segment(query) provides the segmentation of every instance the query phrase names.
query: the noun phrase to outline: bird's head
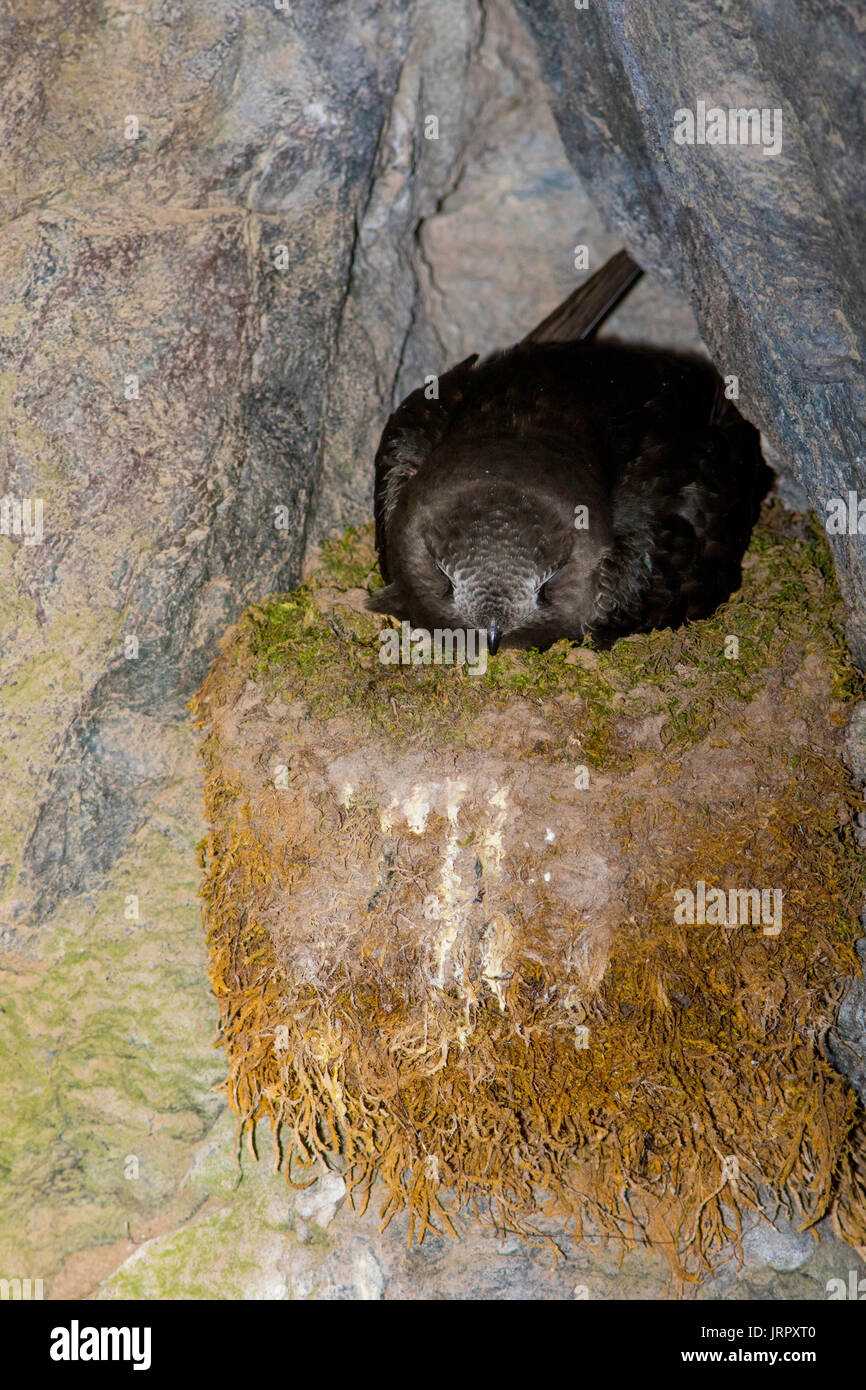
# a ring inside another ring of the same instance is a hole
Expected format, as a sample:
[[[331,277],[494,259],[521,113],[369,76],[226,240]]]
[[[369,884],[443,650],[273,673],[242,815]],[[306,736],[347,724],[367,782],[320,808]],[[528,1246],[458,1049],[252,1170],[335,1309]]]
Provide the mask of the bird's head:
[[[593,614],[597,592],[597,569],[611,539],[601,521],[605,508],[596,506],[597,527],[575,528],[574,504],[546,471],[504,466],[500,457],[495,468],[471,467],[431,470],[402,501],[403,514],[390,531],[399,541],[388,550],[392,582],[371,601],[371,608],[408,620],[416,629],[484,629],[491,654],[501,647],[545,647],[562,637],[581,638]]]

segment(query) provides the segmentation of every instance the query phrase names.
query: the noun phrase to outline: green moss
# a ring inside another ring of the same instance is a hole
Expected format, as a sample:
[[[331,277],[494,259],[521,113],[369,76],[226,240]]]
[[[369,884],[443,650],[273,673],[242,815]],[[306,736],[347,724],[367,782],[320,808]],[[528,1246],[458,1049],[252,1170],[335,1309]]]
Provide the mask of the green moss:
[[[227,1111],[219,1118],[207,1140],[198,1149],[188,1174],[188,1183],[199,1201],[192,1219],[143,1244],[115,1273],[101,1283],[97,1296],[101,1299],[222,1299],[241,1300],[279,1297],[286,1284],[286,1269],[296,1237],[290,1192],[283,1172],[276,1172],[265,1156],[273,1153],[273,1139],[266,1121],[259,1122],[246,1141],[239,1145],[235,1119]],[[326,1258],[331,1246],[330,1233],[314,1223],[303,1233],[304,1265],[316,1265]],[[299,1171],[294,1175],[302,1184],[311,1181],[310,1171]]]
[[[376,567],[372,564],[369,549],[365,542],[370,528],[350,528],[343,536],[326,541],[322,548],[322,557],[326,582],[343,589],[368,586],[374,592],[382,587],[383,583]]]
[[[4,1118],[0,1140],[0,1169],[4,1212],[0,1242],[0,1272],[16,1272],[21,1265],[51,1282],[66,1258],[87,1246],[109,1246],[136,1232],[174,1197],[189,1159],[190,1146],[207,1132],[220,1105],[208,1089],[221,1078],[222,1065],[213,1048],[215,1008],[207,983],[193,848],[196,826],[183,827],[176,840],[151,823],[134,834],[101,892],[65,903],[42,930],[40,958],[0,973],[0,1105]],[[162,814],[167,817],[192,802],[198,785],[191,765],[186,786],[178,785]],[[201,1197],[185,1191],[176,1202],[176,1219],[182,1220]],[[138,899],[138,919],[128,919],[131,896]]]
[[[859,695],[863,680],[851,664],[841,626],[842,611],[825,536],[817,524],[793,521],[778,507],[770,507],[754,533],[740,590],[709,619],[678,629],[634,635],[602,653],[560,642],[548,651],[506,651],[490,660],[485,674],[470,674],[466,667],[381,665],[379,634],[389,620],[341,606],[338,591],[379,586],[370,530],[353,530],[325,547],[322,567],[294,593],[274,596],[249,611],[241,625],[236,656],[270,692],[288,697],[300,685],[318,717],[350,713],[400,745],[426,738],[477,746],[473,718],[515,694],[535,702],[560,693],[576,695],[585,707],[581,744],[588,763],[620,769],[641,756],[641,749],[623,749],[617,730],[618,719],[663,716],[662,742],[687,747],[711,733],[720,711],[733,702],[747,703],[764,688],[769,670],[786,667],[786,652],[796,645],[814,653],[831,676],[833,697],[845,700]]]

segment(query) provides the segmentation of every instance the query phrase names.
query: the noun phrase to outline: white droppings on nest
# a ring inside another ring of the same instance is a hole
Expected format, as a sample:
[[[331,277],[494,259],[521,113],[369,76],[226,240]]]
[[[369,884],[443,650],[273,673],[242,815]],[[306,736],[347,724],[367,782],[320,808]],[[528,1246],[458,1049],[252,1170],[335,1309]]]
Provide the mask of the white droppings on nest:
[[[461,825],[461,814],[469,788],[463,779],[447,779],[444,785],[416,783],[399,809],[410,829],[422,834],[432,809],[445,814],[447,825],[435,891],[426,895],[422,911],[423,919],[437,925],[432,947],[432,976],[434,987],[443,988],[450,974],[475,999],[465,972],[469,949],[469,916],[477,895],[474,861],[476,849],[471,850],[472,870],[460,868],[460,855],[466,851],[465,827]],[[477,837],[477,851],[489,887],[500,878],[504,853],[503,832],[509,813],[508,787],[490,786],[482,812],[482,831]],[[513,944],[513,930],[506,917],[496,914],[488,925],[480,946],[482,976],[503,1010],[505,1006],[505,988],[509,975],[507,955]],[[385,817],[390,825],[398,808],[392,804]]]
[[[551,828],[547,828],[545,832],[545,838],[546,842],[551,843],[556,840],[556,834]]]
[[[446,964],[458,939],[464,932],[467,911],[474,893],[464,887],[456,863],[460,847],[458,840],[460,809],[467,790],[466,783],[461,779],[446,781],[445,807],[448,829],[443,853],[437,904],[436,920],[441,923],[436,942],[435,984],[440,988],[444,985]],[[455,965],[455,975],[460,979],[462,970],[458,961]]]
[[[455,982],[467,1004],[466,1036],[471,1032],[479,982],[494,996],[504,1012],[517,928],[499,899],[503,887],[506,827],[517,813],[511,785],[497,775],[467,778],[446,775],[432,780],[422,776],[417,766],[408,774],[393,765],[380,766],[371,789],[378,804],[378,821],[383,835],[398,833],[401,825],[415,837],[431,836],[436,848],[436,866],[416,919],[419,930],[429,927],[429,983],[436,990]],[[356,803],[360,787],[367,788],[366,767],[357,753],[333,761],[328,776],[343,806]],[[484,886],[484,906],[479,897],[478,864]],[[548,844],[555,832],[547,830]]]
[[[450,824],[456,826],[461,804],[467,790],[466,783],[461,779],[448,779],[445,784],[446,800],[446,814]]]
[[[399,808],[399,801],[397,797],[393,796],[388,806],[384,809],[380,808],[379,815],[380,827],[383,834],[388,835],[393,827],[395,815]]]
[[[384,834],[389,834],[397,822],[404,821],[411,832],[420,836],[426,832],[430,814],[435,813],[445,816],[451,825],[455,824],[461,802],[467,791],[465,780],[446,778],[444,782],[415,780],[392,791],[387,804],[379,809],[380,828]]]
[[[410,831],[419,836],[425,833],[431,813],[435,811],[447,820],[447,830],[441,852],[440,865],[435,891],[427,894],[422,905],[422,918],[437,927],[432,945],[432,972],[435,985],[441,988],[445,984],[447,967],[458,942],[464,934],[469,907],[475,895],[474,881],[464,881],[458,867],[461,808],[468,789],[464,779],[446,778],[444,782],[414,782],[405,796],[393,795],[386,809],[380,810],[380,825],[387,834],[398,820],[404,821]],[[459,958],[451,963],[454,977],[462,982],[463,966]]]
[[[495,879],[500,876],[503,853],[502,832],[508,816],[508,786],[499,787],[493,783],[487,803],[494,813],[489,819],[482,842],[482,861],[485,873]]]
[[[510,974],[508,967],[508,955],[513,943],[513,931],[506,917],[497,913],[490,921],[481,943],[482,977],[497,999],[501,1010],[505,1011],[505,992]],[[492,784],[487,800],[490,812],[481,845],[481,858],[488,889],[494,886],[501,877],[504,853],[503,832],[509,813],[509,787]]]
[[[402,809],[409,829],[417,835],[422,835],[425,831],[432,807],[431,803],[435,798],[435,792],[439,790],[438,784],[415,784],[412,788],[409,796],[405,801]]]

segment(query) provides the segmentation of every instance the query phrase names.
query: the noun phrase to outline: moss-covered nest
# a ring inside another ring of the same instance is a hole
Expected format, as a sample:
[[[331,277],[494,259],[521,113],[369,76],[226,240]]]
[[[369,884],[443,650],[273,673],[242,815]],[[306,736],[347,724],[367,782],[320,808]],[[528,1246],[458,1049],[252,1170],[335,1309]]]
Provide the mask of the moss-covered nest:
[[[746,559],[743,588],[708,622],[621,641],[607,654],[562,643],[544,654],[504,652],[480,675],[458,666],[380,664],[380,618],[362,611],[367,590],[378,583],[369,531],[348,533],[298,591],[265,600],[233,626],[193,706],[205,734],[207,838],[202,850],[208,939],[229,1064],[228,1096],[245,1126],[269,1115],[286,1169],[340,1149],[355,1198],[365,1201],[376,1178],[385,1183],[384,1219],[408,1207],[418,1239],[465,1202],[514,1231],[529,1232],[538,1211],[561,1214],[576,1231],[663,1247],[681,1277],[697,1277],[738,1233],[742,1211],[778,1203],[804,1226],[830,1213],[846,1239],[866,1241],[866,1172],[857,1156],[858,1100],[824,1055],[845,975],[858,973],[854,949],[865,878],[853,835],[854,792],[840,756],[846,721],[861,684],[846,655],[830,559],[820,529],[775,507],[766,509]],[[685,891],[738,906],[740,925],[720,924],[718,906],[689,924]],[[758,900],[730,891],[764,889],[766,914],[754,920]]]

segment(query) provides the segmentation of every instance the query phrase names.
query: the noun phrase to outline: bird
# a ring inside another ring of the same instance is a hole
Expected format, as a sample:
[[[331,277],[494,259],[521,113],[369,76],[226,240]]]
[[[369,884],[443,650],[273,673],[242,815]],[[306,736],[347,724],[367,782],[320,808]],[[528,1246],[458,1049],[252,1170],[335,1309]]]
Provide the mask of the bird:
[[[374,510],[376,550],[384,587],[368,599],[368,607],[424,630],[475,629],[484,633],[489,654],[508,647],[546,650],[560,638],[606,650],[622,637],[706,618],[740,586],[742,558],[773,476],[762,457],[759,431],[741,416],[715,366],[698,355],[594,335],[643,272],[627,251],[619,251],[517,344],[482,358],[476,353],[409,394],[387,420],[375,458]]]

